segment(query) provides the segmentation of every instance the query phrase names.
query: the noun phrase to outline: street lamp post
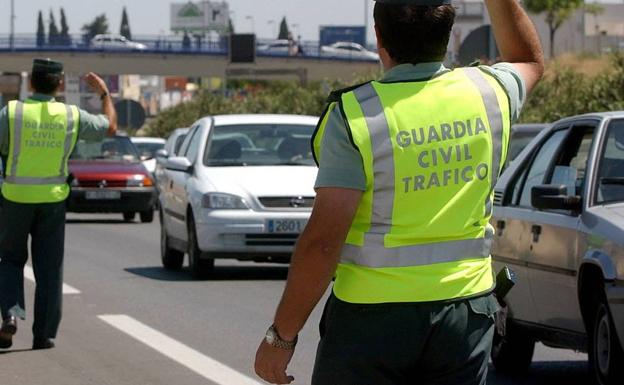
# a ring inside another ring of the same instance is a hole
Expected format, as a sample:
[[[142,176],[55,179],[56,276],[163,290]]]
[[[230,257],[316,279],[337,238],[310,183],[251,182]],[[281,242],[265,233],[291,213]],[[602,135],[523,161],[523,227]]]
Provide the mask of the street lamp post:
[[[251,15],[249,15],[245,17],[246,20],[250,20],[251,28],[251,32],[255,34],[255,21],[253,16]]]
[[[14,42],[15,22],[15,17],[14,0],[11,0],[10,7],[11,8],[10,13],[10,37],[9,41],[10,49],[13,50],[14,48]]]
[[[274,20],[270,20],[266,23],[270,26],[271,26],[271,33],[273,34],[272,39],[276,39],[277,37],[276,21]]]
[[[369,0],[364,0],[365,10],[364,8],[365,13],[364,18],[364,46],[367,47],[368,37],[368,32],[369,12]]]

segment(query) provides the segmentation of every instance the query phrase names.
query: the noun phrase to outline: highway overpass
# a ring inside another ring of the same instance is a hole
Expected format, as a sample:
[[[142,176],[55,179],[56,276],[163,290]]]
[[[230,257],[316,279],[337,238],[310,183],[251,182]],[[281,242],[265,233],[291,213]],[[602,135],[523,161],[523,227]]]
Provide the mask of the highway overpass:
[[[101,74],[123,74],[202,77],[216,77],[266,79],[287,78],[298,79],[303,82],[316,80],[335,79],[351,80],[358,75],[371,74],[379,70],[380,66],[377,62],[305,57],[271,56],[257,58],[255,64],[230,64],[225,54],[200,54],[137,52],[90,52],[35,50],[30,51],[21,50],[17,51],[0,51],[0,72],[19,72],[31,70],[32,58],[47,57],[63,62],[67,73],[78,74],[92,71]]]

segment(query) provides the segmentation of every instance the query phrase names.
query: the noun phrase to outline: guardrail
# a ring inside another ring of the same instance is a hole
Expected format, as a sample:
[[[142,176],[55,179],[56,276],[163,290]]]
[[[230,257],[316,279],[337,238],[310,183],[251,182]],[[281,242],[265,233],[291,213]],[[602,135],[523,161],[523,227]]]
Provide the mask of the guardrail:
[[[0,52],[74,52],[91,53],[95,52],[110,53],[157,54],[212,55],[228,56],[228,38],[209,39],[192,36],[185,40],[182,36],[138,36],[126,45],[121,45],[113,43],[95,43],[81,35],[72,35],[68,39],[51,42],[47,40],[40,41],[36,35],[23,35],[19,34],[12,37],[8,35],[0,35]],[[324,53],[318,42],[305,41],[292,43],[292,47],[284,49],[266,47],[276,40],[258,39],[256,55],[260,57],[292,57],[316,59],[356,61],[376,61],[369,58],[363,58],[355,54],[343,53],[339,55]],[[134,44],[141,44],[141,47]]]

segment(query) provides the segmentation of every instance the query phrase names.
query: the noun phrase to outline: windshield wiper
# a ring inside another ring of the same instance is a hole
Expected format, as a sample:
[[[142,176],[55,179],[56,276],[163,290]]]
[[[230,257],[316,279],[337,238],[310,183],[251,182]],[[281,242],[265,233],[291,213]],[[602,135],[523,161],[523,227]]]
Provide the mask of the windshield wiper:
[[[283,163],[278,163],[275,165],[280,166],[313,166],[313,165],[306,162],[281,162]]]
[[[600,183],[604,185],[624,185],[624,177],[604,177],[606,178],[601,178]]]
[[[244,167],[248,166],[248,164],[244,162],[234,162],[220,163],[217,162],[213,163],[209,163],[208,166],[213,167]]]

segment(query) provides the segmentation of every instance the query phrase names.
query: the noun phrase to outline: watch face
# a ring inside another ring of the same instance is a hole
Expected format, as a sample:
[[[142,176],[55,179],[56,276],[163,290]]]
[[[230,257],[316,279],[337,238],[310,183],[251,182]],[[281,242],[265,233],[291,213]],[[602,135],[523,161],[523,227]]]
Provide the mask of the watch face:
[[[275,333],[271,330],[269,330],[266,335],[265,338],[266,342],[270,345],[272,345],[275,341]]]

